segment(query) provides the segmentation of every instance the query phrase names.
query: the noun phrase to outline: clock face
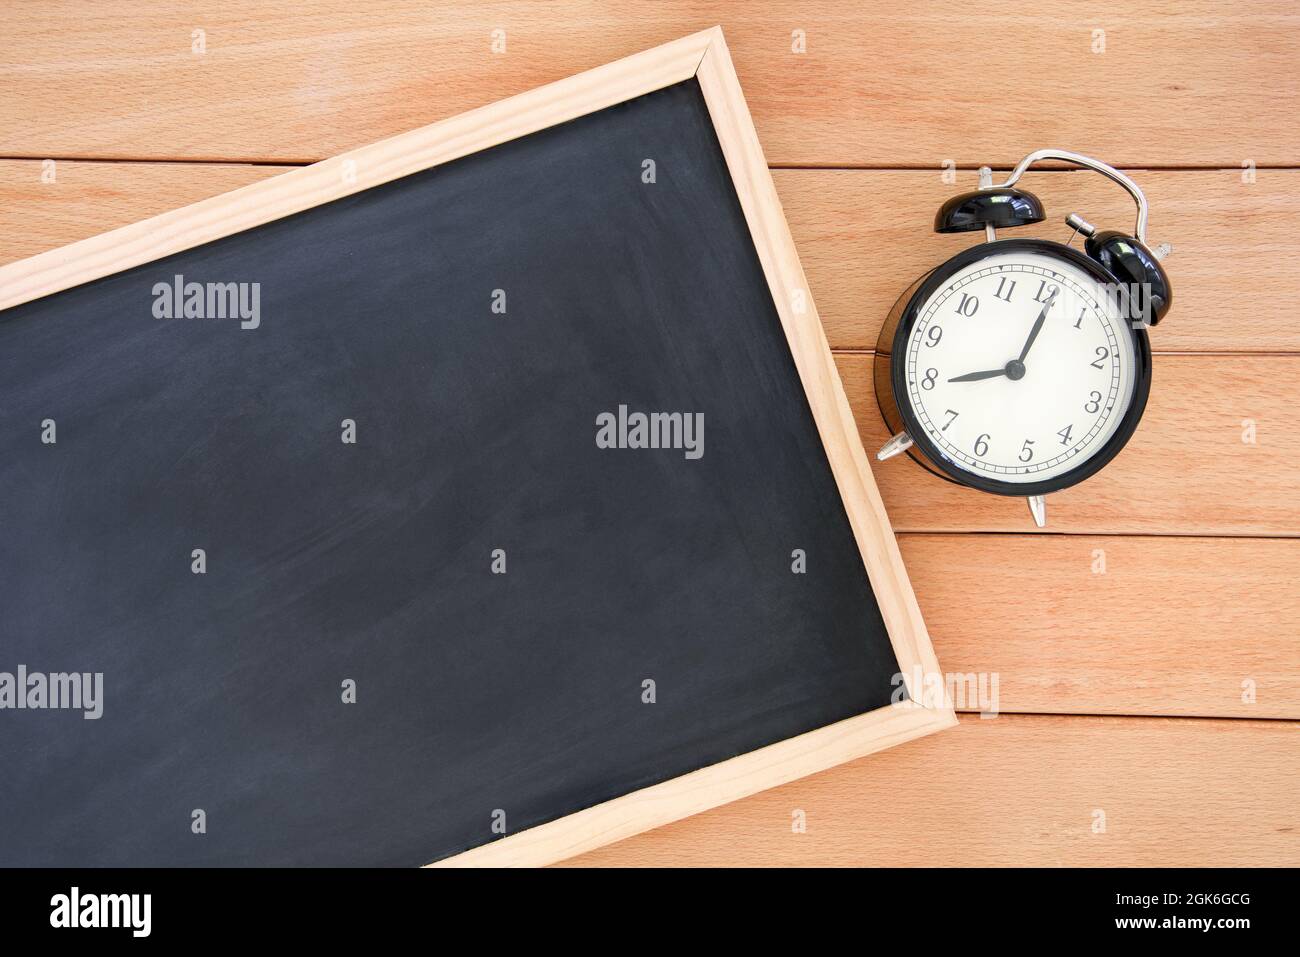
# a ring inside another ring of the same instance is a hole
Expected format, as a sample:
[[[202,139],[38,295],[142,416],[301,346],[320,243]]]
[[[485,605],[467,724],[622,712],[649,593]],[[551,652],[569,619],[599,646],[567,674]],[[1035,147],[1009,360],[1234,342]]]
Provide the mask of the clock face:
[[[1137,422],[1129,413],[1148,361],[1109,289],[1070,255],[1043,252],[1044,243],[1010,241],[1016,248],[997,251],[997,243],[938,282],[919,306],[907,334],[902,389],[895,387],[899,401],[910,406],[912,438],[942,456],[945,470],[990,490],[1012,491],[1037,485],[1039,491],[1072,484],[1091,472],[1073,476],[1100,453],[1113,456]],[[1117,443],[1110,441],[1126,426]]]

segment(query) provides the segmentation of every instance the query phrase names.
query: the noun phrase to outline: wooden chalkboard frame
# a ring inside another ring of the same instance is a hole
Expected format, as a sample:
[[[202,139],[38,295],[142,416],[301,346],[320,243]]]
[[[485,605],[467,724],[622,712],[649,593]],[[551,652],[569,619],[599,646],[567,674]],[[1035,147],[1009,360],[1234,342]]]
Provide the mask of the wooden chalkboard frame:
[[[715,27],[552,84],[155,217],[0,268],[0,311],[276,220],[690,79],[699,83],[846,512],[912,701],[903,706],[887,706],[744,754],[494,841],[436,863],[440,865],[541,865],[559,860],[956,724],[952,707],[915,683],[918,677],[939,674],[937,662],[877,489],[720,28]]]

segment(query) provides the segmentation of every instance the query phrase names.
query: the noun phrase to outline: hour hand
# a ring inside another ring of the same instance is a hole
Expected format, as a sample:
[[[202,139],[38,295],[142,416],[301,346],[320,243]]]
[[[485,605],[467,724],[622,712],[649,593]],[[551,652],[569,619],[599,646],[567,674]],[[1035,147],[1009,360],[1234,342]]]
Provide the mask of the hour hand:
[[[975,381],[1007,375],[1006,367],[998,369],[985,371],[974,372],[948,379],[947,382],[962,382]]]

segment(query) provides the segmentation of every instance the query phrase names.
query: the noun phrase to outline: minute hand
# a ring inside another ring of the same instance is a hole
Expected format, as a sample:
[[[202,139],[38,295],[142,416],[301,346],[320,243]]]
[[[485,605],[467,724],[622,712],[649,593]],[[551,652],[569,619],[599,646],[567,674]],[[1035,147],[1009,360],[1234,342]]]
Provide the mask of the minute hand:
[[[1048,298],[1033,325],[1019,357],[1019,361],[1023,363],[1037,337],[1056,298],[1056,292]]]

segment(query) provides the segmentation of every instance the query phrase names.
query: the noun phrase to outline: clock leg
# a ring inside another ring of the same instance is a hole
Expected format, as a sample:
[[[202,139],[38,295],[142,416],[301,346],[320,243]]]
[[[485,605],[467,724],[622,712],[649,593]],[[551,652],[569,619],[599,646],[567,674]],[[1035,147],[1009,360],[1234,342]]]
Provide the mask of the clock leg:
[[[903,452],[912,446],[913,442],[908,434],[904,431],[895,435],[885,443],[877,453],[877,459],[883,461]]]
[[[1044,496],[1030,496],[1027,500],[1030,511],[1037,527],[1041,528],[1046,526],[1046,505]]]

